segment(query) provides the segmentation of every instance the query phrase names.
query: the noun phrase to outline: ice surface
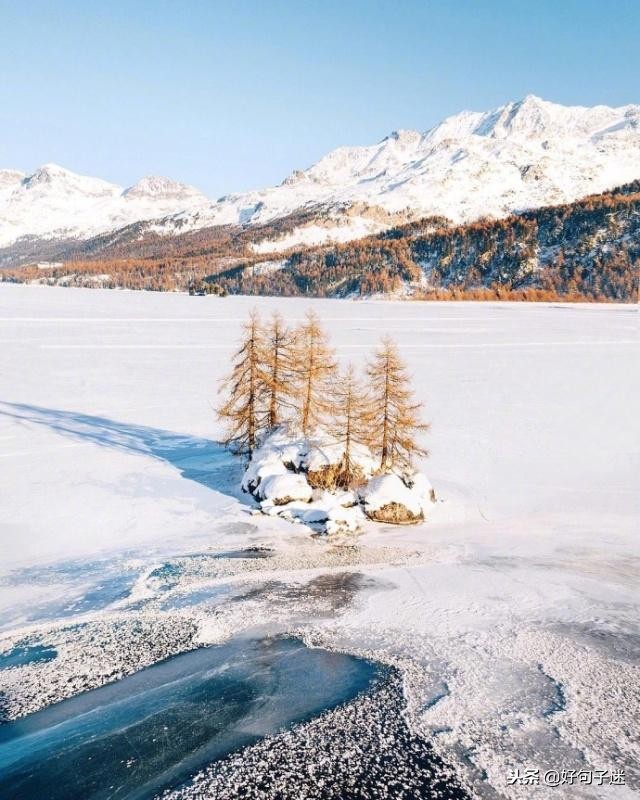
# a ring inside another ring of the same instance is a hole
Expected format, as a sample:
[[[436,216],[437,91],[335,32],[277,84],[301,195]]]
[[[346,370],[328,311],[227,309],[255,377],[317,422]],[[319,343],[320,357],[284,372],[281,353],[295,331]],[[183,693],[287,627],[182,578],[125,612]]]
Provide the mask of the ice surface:
[[[7,669],[13,667],[36,663],[44,662],[53,660],[56,656],[57,652],[54,648],[43,645],[35,645],[31,646],[17,646],[4,653],[0,653],[0,669]]]
[[[625,768],[629,792],[638,785],[638,639],[640,632],[638,349],[638,309],[630,306],[412,303],[226,298],[18,286],[0,285],[0,443],[2,616],[11,620],[3,653],[37,625],[41,643],[59,649],[54,660],[0,671],[0,682],[11,693],[43,676],[51,683],[64,660],[64,686],[75,664],[65,647],[20,609],[75,601],[69,586],[84,598],[101,580],[45,567],[49,561],[119,561],[122,573],[136,579],[127,603],[139,592],[152,604],[248,577],[259,586],[270,580],[307,588],[280,605],[266,592],[215,605],[216,615],[183,607],[184,620],[214,640],[259,622],[284,631],[306,619],[306,633],[317,642],[394,661],[404,670],[409,720],[461,769],[478,793],[524,797],[523,788],[506,785],[510,768]],[[219,432],[212,410],[217,386],[248,310],[255,305],[265,314],[277,308],[292,322],[313,306],[328,327],[340,358],[361,362],[384,331],[395,337],[415,377],[418,400],[426,402],[431,458],[423,465],[439,497],[426,523],[415,527],[372,526],[340,549],[311,540],[309,528],[269,517],[252,516],[245,496],[235,493],[242,468],[215,444]],[[352,563],[364,577],[385,582],[319,619],[298,611],[311,581]],[[232,551],[263,546],[274,549],[273,558],[182,560],[183,554]],[[181,564],[180,584],[162,593],[149,585],[148,574],[165,563]],[[99,601],[77,616],[106,615],[98,630],[107,632],[112,604]],[[37,581],[15,580],[22,570],[41,570]],[[93,670],[99,657],[82,641]],[[144,629],[157,630],[156,617],[147,617]],[[627,798],[624,787],[610,787],[616,798]],[[553,796],[570,795],[571,787],[558,787]],[[593,786],[585,794],[608,796]]]
[[[113,798],[150,799],[165,787],[175,788],[211,761],[293,722],[305,720],[356,696],[370,685],[380,671],[374,664],[342,654],[307,648],[295,640],[244,640],[216,647],[198,649],[169,659],[117,682],[59,703],[17,722],[0,727],[0,793],[5,800],[54,800]]]

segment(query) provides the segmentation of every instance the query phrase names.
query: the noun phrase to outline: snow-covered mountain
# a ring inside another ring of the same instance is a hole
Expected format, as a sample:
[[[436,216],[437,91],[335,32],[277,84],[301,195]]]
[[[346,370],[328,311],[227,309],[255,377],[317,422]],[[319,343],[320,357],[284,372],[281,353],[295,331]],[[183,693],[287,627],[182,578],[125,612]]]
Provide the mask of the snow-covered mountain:
[[[276,241],[258,241],[254,246],[261,252],[299,244],[349,240],[418,217],[438,215],[460,223],[483,217],[501,217],[516,211],[572,201],[588,194],[601,192],[640,177],[640,104],[621,107],[564,107],[531,95],[488,112],[461,112],[425,132],[397,130],[374,146],[337,148],[308,169],[294,172],[277,187],[225,196],[213,204],[196,190],[162,178],[146,178],[127,191],[100,180],[82,177],[50,164],[28,177],[14,171],[0,172],[0,245],[7,245],[23,236],[83,238],[137,221],[154,220],[146,229],[168,235],[223,224],[261,224],[305,210],[315,212]]]
[[[324,204],[330,220],[288,233],[285,244],[311,243],[329,239],[342,240],[383,228],[388,223],[375,212],[381,209],[407,218],[432,215],[445,216],[455,222],[465,222],[486,216],[501,217],[516,211],[565,202],[608,189],[640,177],[640,104],[621,107],[565,107],[531,96],[485,113],[467,111],[449,118],[424,133],[402,130],[393,133],[374,146],[337,148],[306,171],[295,172],[276,188],[224,198],[207,211],[207,224],[267,221],[293,212],[308,204]],[[199,227],[204,221],[200,214],[185,217]],[[259,249],[272,249],[266,241]],[[346,206],[353,212],[343,214]]]
[[[199,207],[207,207],[210,203],[207,197],[192,187],[161,177],[146,177],[127,189],[96,178],[81,176],[54,164],[46,164],[30,175],[13,170],[0,170],[0,246],[9,245],[22,237],[38,237],[46,239],[85,239],[98,233],[115,229],[140,220],[155,218]]]

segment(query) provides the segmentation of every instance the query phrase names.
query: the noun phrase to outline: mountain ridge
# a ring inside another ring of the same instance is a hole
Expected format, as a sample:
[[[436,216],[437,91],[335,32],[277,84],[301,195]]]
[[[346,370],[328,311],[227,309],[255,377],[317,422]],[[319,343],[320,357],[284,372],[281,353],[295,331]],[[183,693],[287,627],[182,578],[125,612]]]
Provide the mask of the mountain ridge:
[[[126,189],[96,178],[80,176],[54,164],[47,164],[29,176],[10,170],[0,170],[0,263],[11,265],[42,252],[50,252],[55,242],[71,244],[123,229],[122,236],[139,235],[139,224],[144,221],[144,234],[169,238],[182,233],[221,226],[258,227],[300,214],[305,221],[282,236],[252,242],[256,253],[358,239],[398,224],[430,216],[447,217],[454,225],[485,217],[499,218],[548,205],[567,203],[592,194],[609,190],[640,177],[640,105],[610,106],[562,106],[531,95],[485,112],[465,111],[449,117],[423,132],[397,129],[374,145],[336,148],[305,170],[294,170],[279,185],[237,194],[228,194],[213,203],[195,188],[164,178],[149,175]]]
[[[29,175],[16,170],[0,170],[0,246],[8,247],[24,238],[51,240],[83,240],[102,232],[115,229],[146,219],[208,204],[208,199],[195,188],[160,176],[146,176],[130,187],[125,188],[99,178],[81,175],[54,163],[46,163]]]

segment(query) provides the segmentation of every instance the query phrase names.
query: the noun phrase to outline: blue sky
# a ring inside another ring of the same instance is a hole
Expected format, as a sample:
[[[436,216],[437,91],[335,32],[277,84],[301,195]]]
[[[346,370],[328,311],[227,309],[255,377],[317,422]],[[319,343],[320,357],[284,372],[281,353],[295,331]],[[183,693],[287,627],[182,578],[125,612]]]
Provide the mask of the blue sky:
[[[0,166],[30,170],[48,161],[127,185],[146,174],[163,174],[195,185],[213,196],[279,182],[295,168],[304,168],[340,144],[371,144],[396,128],[426,129],[444,117],[464,109],[484,110],[531,93],[560,103],[620,105],[640,101],[640,0],[349,0],[139,1],[0,0]]]

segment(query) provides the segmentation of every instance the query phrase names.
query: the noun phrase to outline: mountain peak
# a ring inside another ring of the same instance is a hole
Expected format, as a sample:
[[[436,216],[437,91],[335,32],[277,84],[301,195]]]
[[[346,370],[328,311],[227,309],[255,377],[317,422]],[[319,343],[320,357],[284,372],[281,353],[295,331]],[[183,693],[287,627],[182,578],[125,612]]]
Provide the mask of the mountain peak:
[[[24,179],[22,185],[29,193],[45,194],[59,199],[66,195],[76,195],[80,197],[106,197],[119,191],[118,187],[106,181],[96,178],[80,175],[50,161],[37,169],[33,173]]]
[[[21,236],[85,237],[137,221],[154,220],[154,232],[183,232],[207,226],[262,223],[292,215],[303,209],[320,209],[322,224],[300,228],[286,239],[288,245],[296,241],[315,243],[333,238],[340,241],[383,229],[399,217],[440,216],[459,223],[485,216],[499,217],[525,209],[568,202],[639,178],[640,106],[628,105],[621,108],[564,106],[530,94],[488,111],[465,111],[450,117],[424,133],[399,128],[374,145],[337,147],[304,171],[294,172],[278,186],[237,194],[228,194],[214,205],[195,189],[161,176],[146,176],[128,189],[73,173],[54,163],[45,164],[24,180],[19,174],[0,174],[0,243],[13,242]],[[171,221],[179,214],[180,225]]]
[[[397,129],[392,132],[381,141],[386,142],[397,142],[401,144],[414,144],[420,141],[422,135],[417,131],[409,129]]]
[[[553,115],[554,108],[562,109],[562,106],[555,106],[532,93],[519,100],[510,102],[484,114],[481,114],[477,124],[472,132],[477,135],[498,138],[503,138],[512,134],[525,133],[529,135],[543,132]]]
[[[123,192],[123,196],[128,197],[168,198],[193,197],[201,194],[198,190],[193,187],[168,178],[163,176],[149,175],[144,177]]]
[[[534,94],[528,94],[523,98],[517,102],[520,106],[529,107],[538,107],[542,105],[552,104],[538,96]]]
[[[76,177],[73,173],[59,165],[52,162],[49,162],[36,169],[27,179],[27,185],[33,185],[43,183],[48,183],[56,179],[72,176]]]

